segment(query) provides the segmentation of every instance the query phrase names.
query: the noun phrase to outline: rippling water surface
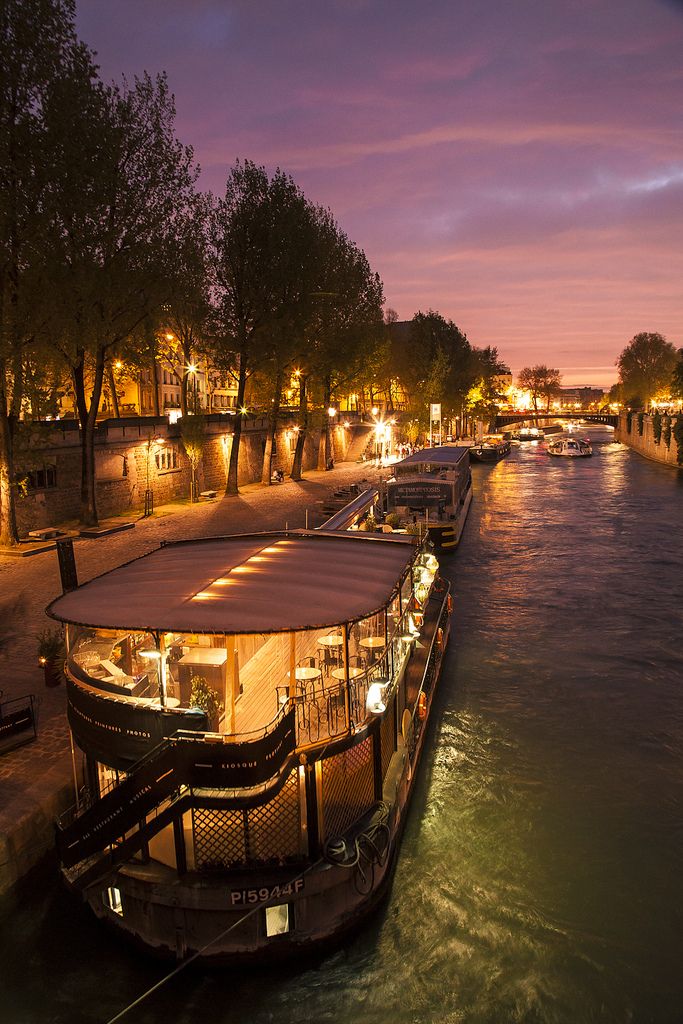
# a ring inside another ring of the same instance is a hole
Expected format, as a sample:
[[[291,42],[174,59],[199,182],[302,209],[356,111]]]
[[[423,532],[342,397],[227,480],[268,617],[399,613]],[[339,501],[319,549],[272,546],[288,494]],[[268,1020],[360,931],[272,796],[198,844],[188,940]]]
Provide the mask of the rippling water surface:
[[[550,460],[537,445],[522,445],[499,465],[473,467],[475,499],[460,551],[443,566],[455,586],[454,629],[390,899],[365,931],[344,949],[318,964],[258,973],[183,973],[122,1019],[132,1022],[287,1024],[300,1020],[352,1024],[425,1024],[429,1022],[518,1022],[559,1024],[683,1022],[683,474],[642,459],[617,443],[608,429],[591,427],[596,454],[589,460]],[[4,915],[0,943],[0,1022],[105,1022],[165,973],[102,931],[50,878],[33,884]]]

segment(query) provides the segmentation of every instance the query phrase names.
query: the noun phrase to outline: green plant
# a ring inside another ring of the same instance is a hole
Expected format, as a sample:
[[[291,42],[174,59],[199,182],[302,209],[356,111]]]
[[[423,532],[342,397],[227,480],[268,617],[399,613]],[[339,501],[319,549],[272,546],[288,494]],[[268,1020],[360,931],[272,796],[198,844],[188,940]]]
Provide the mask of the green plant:
[[[210,722],[217,723],[224,708],[213,688],[209,685],[204,677],[198,676],[193,676],[191,680],[190,701],[190,706],[199,708],[205,712]]]
[[[65,655],[64,638],[61,628],[49,628],[36,635],[36,639],[38,644],[38,654],[39,660],[42,665],[48,664],[56,666],[63,662]]]
[[[366,528],[367,532],[375,532],[377,528],[377,522],[372,512],[370,512],[367,516],[365,520]]]
[[[626,421],[627,433],[631,434],[632,430],[632,424],[633,412],[629,409],[626,416]]]
[[[678,465],[683,465],[683,415],[679,415],[676,420],[673,430],[673,434],[676,440],[677,446],[677,461]]]
[[[419,536],[421,532],[421,528],[419,524],[413,523],[408,523],[405,528],[406,535]]]
[[[640,411],[637,415],[638,431],[639,436],[643,436],[644,422],[644,413]]]
[[[662,438],[667,449],[669,449],[671,444],[672,430],[671,425],[671,421],[668,417],[663,427]]]
[[[654,415],[652,419],[653,427],[653,433],[655,444],[659,444],[661,439],[662,429],[662,419],[661,414],[657,411]]]
[[[389,513],[385,518],[385,523],[395,529],[400,527],[401,521],[400,516],[396,513]]]

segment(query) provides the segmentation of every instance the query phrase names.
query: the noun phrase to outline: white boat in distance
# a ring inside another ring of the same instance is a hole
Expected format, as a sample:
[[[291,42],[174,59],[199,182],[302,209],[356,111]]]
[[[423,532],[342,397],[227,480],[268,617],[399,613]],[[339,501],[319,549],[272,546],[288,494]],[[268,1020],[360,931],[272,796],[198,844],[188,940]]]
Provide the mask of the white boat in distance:
[[[587,457],[593,454],[592,447],[588,439],[571,438],[561,438],[549,443],[546,449],[548,455],[574,458],[579,457]]]

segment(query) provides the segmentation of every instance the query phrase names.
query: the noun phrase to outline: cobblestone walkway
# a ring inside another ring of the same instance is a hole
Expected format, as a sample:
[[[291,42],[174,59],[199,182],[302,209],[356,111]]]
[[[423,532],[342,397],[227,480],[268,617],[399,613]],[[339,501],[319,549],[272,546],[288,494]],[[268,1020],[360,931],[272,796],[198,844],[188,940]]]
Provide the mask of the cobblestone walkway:
[[[327,473],[309,472],[301,483],[289,482],[267,488],[255,484],[244,488],[238,497],[224,498],[195,505],[179,504],[159,507],[152,518],[139,520],[134,529],[95,540],[78,539],[74,545],[79,582],[83,582],[157,547],[161,540],[176,540],[272,530],[304,527],[307,509],[311,528],[325,521],[316,503],[331,493],[335,488],[365,479],[369,485],[377,480],[378,472],[373,464],[344,463]],[[71,774],[71,759],[65,711],[65,687],[45,688],[36,653],[36,634],[52,624],[43,612],[47,604],[62,592],[55,550],[20,560],[0,556],[0,598],[7,599],[22,594],[25,600],[22,622],[15,624],[15,636],[6,644],[0,659],[0,688],[7,699],[34,692],[38,699],[38,741],[0,757],[0,826],[18,810],[14,804],[47,773],[64,781]]]

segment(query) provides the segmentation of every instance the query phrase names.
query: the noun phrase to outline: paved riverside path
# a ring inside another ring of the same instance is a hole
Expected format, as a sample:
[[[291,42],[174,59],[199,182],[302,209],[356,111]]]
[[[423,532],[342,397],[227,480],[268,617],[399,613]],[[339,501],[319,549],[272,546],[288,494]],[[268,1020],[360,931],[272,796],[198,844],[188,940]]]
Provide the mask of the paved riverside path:
[[[63,686],[46,689],[37,659],[37,633],[56,624],[43,613],[48,603],[62,593],[56,551],[52,550],[25,558],[0,557],[0,604],[21,594],[25,603],[9,640],[0,653],[0,689],[5,700],[33,692],[38,698],[38,741],[0,756],[0,896],[52,846],[52,823],[59,812],[73,803],[72,766]],[[80,584],[158,546],[159,542],[253,532],[304,527],[307,509],[311,528],[318,526],[328,517],[320,513],[316,503],[341,486],[366,480],[369,485],[377,481],[378,469],[369,463],[342,463],[329,472],[307,471],[304,480],[265,487],[259,484],[245,486],[237,497],[223,497],[193,505],[181,503],[159,507],[152,518],[138,520],[134,529],[92,540],[79,538],[73,545]]]

